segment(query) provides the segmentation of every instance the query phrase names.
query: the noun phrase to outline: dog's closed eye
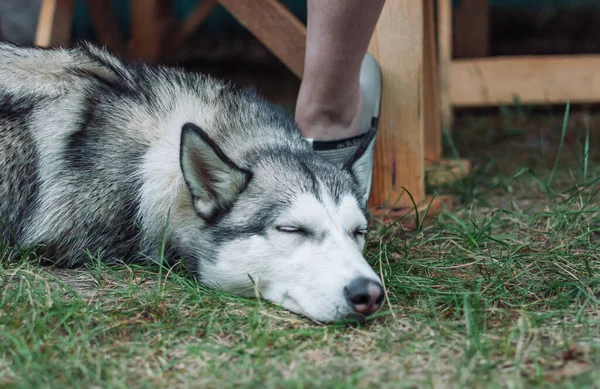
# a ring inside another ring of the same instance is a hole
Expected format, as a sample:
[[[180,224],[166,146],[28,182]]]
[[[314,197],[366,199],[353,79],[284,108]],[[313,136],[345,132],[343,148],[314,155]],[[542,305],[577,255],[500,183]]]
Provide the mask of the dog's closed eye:
[[[290,234],[298,234],[307,235],[310,233],[309,232],[306,228],[294,226],[286,225],[276,226],[277,231]]]
[[[367,227],[359,227],[354,230],[354,235],[357,237],[364,237],[367,233]]]
[[[367,236],[367,227],[365,226],[359,226],[361,227],[356,227],[353,232],[355,237],[364,237],[366,234]]]

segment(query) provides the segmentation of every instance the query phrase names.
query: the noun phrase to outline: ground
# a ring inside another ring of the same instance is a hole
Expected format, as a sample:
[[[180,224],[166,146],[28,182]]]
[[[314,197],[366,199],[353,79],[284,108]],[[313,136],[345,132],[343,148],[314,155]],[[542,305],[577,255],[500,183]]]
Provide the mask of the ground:
[[[64,270],[40,265],[25,251],[9,261],[7,248],[0,250],[0,387],[173,388],[293,387],[354,388],[593,388],[600,384],[600,170],[598,149],[597,117],[583,110],[572,112],[564,129],[562,109],[539,113],[517,106],[480,114],[459,114],[455,129],[445,142],[445,154],[470,158],[475,166],[469,177],[447,188],[431,188],[454,196],[458,206],[415,231],[404,231],[399,226],[373,228],[366,252],[368,260],[384,278],[388,298],[383,310],[359,329],[342,325],[320,326],[260,300],[244,299],[202,288],[175,269],[94,265],[86,269]]]

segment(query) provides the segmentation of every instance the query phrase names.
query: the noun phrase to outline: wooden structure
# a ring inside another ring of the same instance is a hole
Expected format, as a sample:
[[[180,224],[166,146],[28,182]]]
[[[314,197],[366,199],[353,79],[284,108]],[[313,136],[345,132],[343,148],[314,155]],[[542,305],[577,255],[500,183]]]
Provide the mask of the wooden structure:
[[[564,104],[569,100],[573,103],[596,103],[600,101],[600,74],[597,70],[600,66],[600,55],[505,56],[487,57],[489,48],[489,23],[488,0],[461,0],[459,7],[453,12],[451,6],[452,0],[438,0],[438,35],[440,59],[440,102],[443,127],[448,129],[452,124],[452,108],[457,107],[482,107],[513,103],[516,95],[523,104]],[[462,42],[460,48],[452,48],[458,41]],[[453,33],[452,22],[458,24]],[[466,57],[458,59],[452,57]]]
[[[422,209],[430,206],[430,215],[446,206],[451,207],[451,197],[428,197],[425,191],[426,173],[430,174],[429,181],[435,180],[434,172],[449,166],[457,171],[450,161],[441,161],[440,97],[447,94],[438,92],[438,80],[434,0],[387,0],[372,39],[369,50],[381,66],[383,77],[383,95],[380,119],[380,129],[375,148],[375,165],[370,207],[375,216],[395,219],[413,212],[415,203]],[[208,15],[218,3],[224,7],[294,73],[301,78],[303,73],[306,35],[306,27],[277,0],[204,0],[180,25],[176,25],[164,10],[169,0],[132,0],[132,34],[127,45],[118,35],[114,17],[108,12],[110,0],[87,0],[99,37],[109,48],[133,58],[149,61],[156,61],[166,49],[181,44]],[[67,45],[74,0],[44,0],[39,22],[36,44],[40,46]],[[441,28],[439,35],[444,36],[448,32]],[[442,78],[442,91],[447,86]],[[458,169],[458,175],[464,174],[464,170]],[[464,161],[457,166],[465,167]]]

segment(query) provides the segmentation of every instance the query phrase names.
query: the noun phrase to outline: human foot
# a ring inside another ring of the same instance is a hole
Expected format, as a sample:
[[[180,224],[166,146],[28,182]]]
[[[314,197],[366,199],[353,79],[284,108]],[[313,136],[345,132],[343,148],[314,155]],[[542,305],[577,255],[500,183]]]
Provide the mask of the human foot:
[[[350,158],[371,130],[377,131],[381,97],[381,72],[376,60],[368,53],[363,60],[361,67],[358,92],[353,96],[348,97],[345,109],[338,109],[337,113],[330,107],[324,107],[322,116],[297,115],[297,120],[306,138],[312,144],[315,151],[335,164],[341,165]],[[373,150],[376,137],[372,138],[363,159],[355,164],[357,179],[363,185],[365,203],[370,195],[373,167]],[[353,110],[346,109],[353,106]]]

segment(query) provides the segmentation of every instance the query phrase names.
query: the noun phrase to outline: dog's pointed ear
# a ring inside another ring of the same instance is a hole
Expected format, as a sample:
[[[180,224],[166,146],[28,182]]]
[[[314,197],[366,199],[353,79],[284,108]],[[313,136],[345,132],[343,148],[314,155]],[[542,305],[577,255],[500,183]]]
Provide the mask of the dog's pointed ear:
[[[187,122],[182,128],[180,150],[180,163],[184,179],[191,193],[196,212],[204,219],[208,221],[212,220],[220,213],[227,211],[235,201],[241,192],[245,189],[251,178],[251,173],[237,166],[228,158],[217,144],[199,127]]]
[[[373,169],[373,163],[372,163],[374,148],[377,132],[376,127],[372,127],[364,136],[353,154],[344,162],[343,167],[346,170],[352,175],[356,182],[362,197],[361,199],[365,205],[370,192],[371,186],[372,171],[367,171]]]

